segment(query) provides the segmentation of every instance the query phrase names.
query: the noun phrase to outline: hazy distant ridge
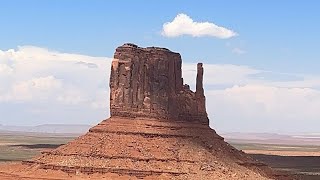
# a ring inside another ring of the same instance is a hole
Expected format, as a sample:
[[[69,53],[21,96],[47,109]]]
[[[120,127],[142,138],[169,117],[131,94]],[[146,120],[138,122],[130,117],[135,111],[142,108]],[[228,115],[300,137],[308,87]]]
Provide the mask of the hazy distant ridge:
[[[232,132],[228,133],[221,133],[221,134],[226,140],[226,141],[234,143],[257,143],[268,144],[297,145],[320,145],[320,134],[318,133],[307,133],[287,134],[287,135],[272,133],[245,133],[235,132]]]
[[[0,131],[8,131],[27,132],[46,133],[65,133],[78,134],[82,134],[88,131],[91,126],[92,125],[86,125],[68,124],[42,124],[44,125],[32,126],[10,126],[0,125]]]

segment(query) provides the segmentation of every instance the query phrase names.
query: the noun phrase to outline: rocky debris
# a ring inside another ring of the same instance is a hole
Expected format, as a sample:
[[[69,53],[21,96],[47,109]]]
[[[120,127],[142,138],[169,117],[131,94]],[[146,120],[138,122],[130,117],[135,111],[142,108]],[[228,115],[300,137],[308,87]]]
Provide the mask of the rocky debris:
[[[0,168],[0,177],[16,179],[41,179],[45,178],[76,179],[173,179],[243,179],[249,180],[280,179],[293,179],[292,177],[277,174],[265,165],[251,158],[241,151],[237,150],[227,143],[214,130],[209,127],[205,104],[205,99],[203,85],[203,75],[204,71],[202,62],[197,64],[196,91],[191,91],[189,85],[183,83],[181,68],[181,55],[164,48],[153,47],[141,48],[136,45],[128,43],[117,48],[112,63],[110,81],[110,105],[111,117],[91,128],[89,132],[69,143],[51,151],[42,153],[42,155],[18,165]]]

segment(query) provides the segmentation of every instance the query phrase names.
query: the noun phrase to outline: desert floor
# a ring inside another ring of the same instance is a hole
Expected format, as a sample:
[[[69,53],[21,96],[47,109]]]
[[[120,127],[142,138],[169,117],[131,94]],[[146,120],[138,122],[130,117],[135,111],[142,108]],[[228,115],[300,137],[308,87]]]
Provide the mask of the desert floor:
[[[294,174],[298,174],[301,178],[301,179],[312,180],[320,179],[320,145],[292,145],[284,144],[286,145],[278,144],[249,143],[229,142],[234,146],[239,149],[240,149],[249,154],[253,157],[275,169],[281,170],[288,171]]]
[[[230,144],[243,151],[249,154],[253,157],[267,164],[273,168],[290,172],[294,174],[297,174],[303,179],[311,180],[316,179],[320,179],[320,145],[304,145],[272,144],[256,143],[258,142],[251,143],[247,143],[235,141],[229,141]],[[24,133],[2,132],[0,135],[0,163],[11,163],[29,159],[37,155],[42,151],[50,150],[68,142],[78,136],[74,134],[58,134]]]

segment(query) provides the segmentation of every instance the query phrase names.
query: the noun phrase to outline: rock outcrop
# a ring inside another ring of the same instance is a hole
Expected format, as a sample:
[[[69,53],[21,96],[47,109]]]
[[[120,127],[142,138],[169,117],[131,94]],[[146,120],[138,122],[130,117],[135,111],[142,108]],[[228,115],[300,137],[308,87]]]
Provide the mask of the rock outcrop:
[[[125,44],[116,49],[112,63],[110,81],[110,107],[111,117],[103,121],[91,129],[84,135],[67,144],[45,153],[29,161],[25,161],[17,167],[11,168],[9,166],[0,168],[0,180],[2,175],[7,179],[11,177],[22,179],[39,179],[51,177],[63,179],[136,179],[140,178],[151,179],[244,179],[248,180],[279,179],[291,179],[290,176],[275,175],[273,171],[265,165],[251,158],[244,153],[234,148],[227,143],[209,127],[206,109],[203,82],[203,75],[204,71],[202,63],[197,63],[196,92],[191,91],[189,85],[183,84],[181,65],[182,61],[180,54],[172,52],[168,49],[155,47],[141,48],[133,44]]]
[[[180,54],[176,53],[164,48],[151,47],[145,48],[141,48],[133,44],[125,44],[116,49],[112,63],[110,81],[110,107],[111,116],[130,117],[147,117],[161,119],[179,120],[198,121],[202,123],[208,124],[207,114],[205,108],[205,99],[203,87],[203,70],[202,63],[198,63],[198,69],[196,85],[196,92],[192,92],[187,84],[183,85],[182,70],[182,62]]]

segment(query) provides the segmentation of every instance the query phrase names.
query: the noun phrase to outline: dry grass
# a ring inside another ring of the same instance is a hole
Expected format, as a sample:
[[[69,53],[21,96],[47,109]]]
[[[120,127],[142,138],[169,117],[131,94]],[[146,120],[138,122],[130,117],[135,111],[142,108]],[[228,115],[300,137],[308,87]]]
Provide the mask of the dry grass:
[[[307,151],[308,152],[302,151],[284,151],[268,150],[244,150],[245,153],[252,154],[260,154],[271,155],[288,156],[320,156],[320,152],[319,151],[315,152],[311,152]]]
[[[73,137],[68,137],[54,136],[47,134],[48,135],[42,134],[29,134],[31,133],[25,134],[4,133],[0,134],[0,162],[15,161],[20,161],[30,159],[39,154],[42,150],[58,146],[58,145],[63,144],[75,138]]]

